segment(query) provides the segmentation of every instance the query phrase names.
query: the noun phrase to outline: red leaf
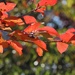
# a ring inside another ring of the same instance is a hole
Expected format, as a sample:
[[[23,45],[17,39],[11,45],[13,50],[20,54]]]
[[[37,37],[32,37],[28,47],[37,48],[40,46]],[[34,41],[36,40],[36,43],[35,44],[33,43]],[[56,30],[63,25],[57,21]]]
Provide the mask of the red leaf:
[[[29,33],[36,30],[40,25],[41,24],[37,22],[35,23],[34,23],[28,26],[28,27],[24,29],[24,32]]]
[[[61,42],[57,42],[57,48],[58,50],[61,54],[67,50],[68,46],[68,44]]]
[[[34,11],[36,12],[40,12],[38,13],[44,14],[44,12],[46,9],[45,5],[44,7],[38,8]]]
[[[22,47],[20,43],[16,41],[11,41],[10,44],[19,54],[20,55],[22,55]]]
[[[32,42],[38,46],[46,51],[47,51],[47,49],[46,44],[42,41],[38,39],[31,39]]]
[[[53,6],[57,3],[57,0],[40,0],[37,7],[40,6],[38,7],[43,6],[47,5],[46,6],[48,5]]]
[[[60,39],[64,41],[62,42],[69,42],[70,40],[74,35],[75,34],[68,32],[70,33],[67,32],[65,33],[60,35]]]
[[[4,46],[0,45],[0,53],[3,53],[3,47]]]
[[[39,47],[37,47],[36,51],[39,56],[42,56],[43,54],[43,50]]]
[[[0,11],[0,15],[1,19],[3,19],[8,17],[8,14],[6,12],[2,11]]]
[[[25,15],[27,16],[23,16],[24,20],[25,20],[26,24],[31,24],[37,22],[35,18],[33,16]]]
[[[10,2],[6,2],[6,5],[4,2],[0,2],[0,9],[2,9],[2,10],[7,12],[13,9],[16,5],[15,3]]]
[[[58,32],[53,28],[48,26],[44,26],[46,27],[40,28],[39,27],[38,31],[45,31],[49,34],[55,36],[59,36]]]
[[[75,29],[74,28],[70,28],[65,32],[70,32],[71,33],[75,32]]]
[[[57,2],[57,0],[47,0],[50,2],[48,3],[50,6],[54,6]]]
[[[74,41],[75,39],[75,34],[70,40],[70,41]]]
[[[7,48],[8,47],[8,43],[5,41],[6,42],[2,42],[2,44],[3,48]]]

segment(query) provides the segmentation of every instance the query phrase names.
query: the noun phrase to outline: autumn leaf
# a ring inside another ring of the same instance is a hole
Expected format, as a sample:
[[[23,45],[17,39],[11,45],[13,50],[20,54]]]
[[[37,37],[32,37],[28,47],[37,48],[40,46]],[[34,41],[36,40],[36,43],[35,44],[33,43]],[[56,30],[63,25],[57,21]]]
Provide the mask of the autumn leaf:
[[[0,45],[0,53],[3,53],[3,47],[4,46]]]
[[[58,32],[53,28],[48,26],[46,26],[44,27],[36,29],[41,32],[44,31],[50,35],[55,36],[59,36]]]
[[[6,12],[2,11],[0,11],[0,18],[3,19],[8,17],[8,14]]]
[[[5,27],[0,29],[3,29],[1,30],[7,31],[11,31],[13,30],[9,27]]]
[[[24,20],[25,20],[26,24],[31,24],[37,22],[35,18],[33,16],[25,15],[27,16],[23,16]]]
[[[15,16],[11,16],[9,17],[8,17],[4,19],[5,23],[6,23],[10,26],[14,26],[15,24],[19,25],[23,25],[24,23],[21,18]]]
[[[7,41],[3,39],[2,34],[0,31],[0,53],[3,53],[3,48],[7,48],[8,46],[8,45]]]
[[[3,42],[2,43],[3,48],[7,48],[9,46],[7,42],[7,41]]]
[[[47,51],[46,44],[38,38],[34,38],[27,36],[30,34],[23,34],[23,33],[19,31],[15,31],[9,36],[15,36],[17,39],[20,38],[18,39],[26,42],[32,42],[37,45],[43,49]]]
[[[47,51],[47,47],[45,43],[41,40],[37,39],[31,39],[32,42],[44,50]]]
[[[69,42],[70,40],[74,35],[74,34],[69,32],[65,32],[65,33],[60,35],[60,39],[64,42]]]
[[[25,27],[24,32],[29,33],[36,30],[40,25],[40,23],[38,22],[34,22],[36,23],[30,24],[26,29]]]
[[[57,48],[58,50],[61,54],[67,50],[68,46],[68,44],[61,42],[57,42]]]
[[[10,41],[9,45],[10,43],[10,47],[11,46],[20,54],[18,55],[22,55],[22,47],[20,43],[16,41]]]
[[[4,2],[0,2],[0,9],[3,11],[7,12],[13,9],[16,5],[15,3],[10,2],[6,2],[6,5]]]
[[[38,12],[44,15],[44,10],[45,12],[46,8],[45,6],[38,8],[34,11],[37,12]]]
[[[43,55],[43,51],[42,48],[38,47],[37,47],[36,51],[39,56],[42,56]]]
[[[58,0],[47,0],[49,1],[48,4],[48,5],[53,6],[57,3]]]
[[[7,48],[8,46],[8,44],[6,40],[2,37],[2,33],[0,31],[0,46],[1,44],[3,48]]]
[[[54,6],[57,2],[57,0],[40,0],[37,6],[38,7],[50,5],[50,6]]]
[[[74,28],[70,28],[65,32],[75,33],[75,29]]]

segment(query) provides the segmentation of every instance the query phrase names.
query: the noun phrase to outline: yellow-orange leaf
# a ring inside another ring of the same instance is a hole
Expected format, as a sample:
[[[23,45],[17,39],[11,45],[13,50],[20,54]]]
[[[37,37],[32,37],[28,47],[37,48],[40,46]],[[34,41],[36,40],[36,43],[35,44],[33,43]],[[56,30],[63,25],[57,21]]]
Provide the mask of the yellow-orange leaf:
[[[21,18],[13,16],[11,16],[3,20],[11,26],[15,25],[15,24],[19,25],[23,25],[24,23]]]

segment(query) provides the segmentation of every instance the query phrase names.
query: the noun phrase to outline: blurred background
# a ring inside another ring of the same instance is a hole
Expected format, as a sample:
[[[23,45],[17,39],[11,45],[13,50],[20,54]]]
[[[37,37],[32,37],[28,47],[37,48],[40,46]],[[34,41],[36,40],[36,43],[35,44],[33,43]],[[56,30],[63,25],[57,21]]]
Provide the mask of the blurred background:
[[[54,43],[47,43],[47,47],[49,51],[48,52],[44,52],[44,55],[41,57],[39,57],[35,51],[36,47],[36,46],[30,43],[21,42],[21,45],[22,44],[24,49],[23,50],[23,54],[24,55],[20,56],[16,53],[16,51],[11,48],[5,49],[4,53],[2,54],[0,54],[0,75],[75,75],[75,47],[71,45],[69,45],[69,47],[65,53],[61,54],[57,51],[56,44]],[[48,6],[45,11],[45,15],[43,15],[39,13],[34,13],[30,11],[36,8],[35,7],[35,6],[33,2],[32,1],[34,0],[5,0],[7,1],[11,1],[17,4],[15,8],[15,9],[11,10],[13,11],[8,12],[8,14],[13,16],[13,15],[17,16],[30,15],[34,16],[37,20],[38,21],[44,23],[45,27],[46,25],[49,26],[54,27],[59,33],[63,33],[64,32],[69,28],[74,27],[75,29],[75,0],[58,0],[58,1],[56,5],[51,7],[52,6]],[[8,32],[4,31],[0,31],[3,32],[3,37],[6,39],[10,38],[7,36]],[[25,27],[21,26],[23,27],[14,27],[13,30],[19,29],[21,30]],[[38,0],[37,1],[38,3]]]

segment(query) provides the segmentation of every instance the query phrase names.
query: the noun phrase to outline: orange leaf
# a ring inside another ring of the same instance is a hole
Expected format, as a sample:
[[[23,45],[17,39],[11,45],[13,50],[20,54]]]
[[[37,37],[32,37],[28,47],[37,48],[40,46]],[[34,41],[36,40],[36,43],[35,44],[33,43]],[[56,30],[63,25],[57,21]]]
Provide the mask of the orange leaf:
[[[46,27],[40,28],[39,27],[38,31],[45,31],[49,34],[55,36],[59,36],[58,32],[53,28],[48,26],[44,26]]]
[[[43,6],[48,6],[46,5],[54,6],[57,2],[57,0],[40,0],[37,7],[40,6],[38,7]]]
[[[3,53],[3,47],[4,46],[0,45],[0,53]]]
[[[37,47],[36,51],[39,56],[42,56],[43,54],[43,50],[39,47]]]
[[[28,27],[24,29],[24,32],[29,33],[36,30],[40,25],[41,24],[37,22],[35,23],[34,23],[28,26]]]
[[[24,20],[25,20],[26,24],[31,24],[37,22],[35,18],[33,16],[25,15],[27,16],[23,16]]]
[[[25,41],[25,42],[29,41],[27,42],[31,42],[35,44],[44,50],[47,51],[47,47],[45,43],[41,40],[37,38],[36,39],[34,38],[28,37],[27,35],[23,35],[21,38],[21,40]]]
[[[65,32],[70,32],[71,33],[75,32],[75,29],[74,28],[70,28]]]
[[[41,40],[37,38],[36,39],[34,38],[29,37],[26,33],[25,35],[22,36],[21,34],[21,38],[20,36],[21,40],[26,42],[29,41],[27,42],[32,42],[38,46],[46,51],[47,51],[47,48],[45,43]]]
[[[47,51],[47,49],[46,44],[42,41],[38,39],[31,39],[32,42],[38,46],[46,51]]]
[[[57,3],[58,0],[48,0],[48,5],[53,6]]]
[[[6,11],[7,12],[13,9],[16,5],[15,3],[10,2],[6,2],[6,5],[4,2],[0,2],[0,8],[2,11]]]
[[[75,39],[75,34],[70,40],[70,41],[74,41]]]
[[[67,50],[68,46],[68,44],[61,42],[57,42],[57,48],[58,50],[61,54]]]
[[[5,22],[11,26],[14,26],[15,24],[19,25],[23,25],[24,23],[21,18],[13,16],[11,16],[9,17],[4,19]]]
[[[20,55],[22,55],[22,47],[20,43],[16,41],[11,41],[10,44],[19,54]]]
[[[6,12],[2,11],[0,11],[0,15],[1,19],[3,19],[8,17],[8,14]]]
[[[64,41],[62,42],[69,42],[70,40],[74,35],[73,33],[67,32],[65,33],[60,35],[60,39]]]
[[[44,7],[39,8],[34,11],[44,14],[44,12],[46,9],[45,5]]]

